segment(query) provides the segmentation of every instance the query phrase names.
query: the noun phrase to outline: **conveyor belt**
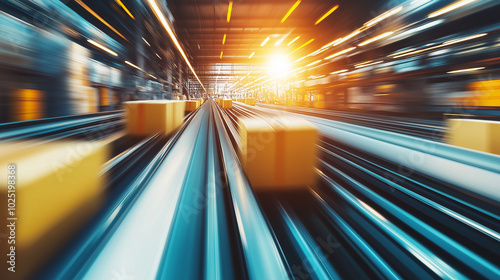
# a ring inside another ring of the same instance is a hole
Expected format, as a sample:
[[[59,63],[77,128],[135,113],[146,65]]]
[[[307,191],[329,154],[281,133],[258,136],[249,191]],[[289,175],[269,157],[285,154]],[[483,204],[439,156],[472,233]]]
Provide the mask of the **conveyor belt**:
[[[105,112],[101,113],[61,117],[19,122],[3,124],[0,124],[0,142],[16,140],[37,139],[37,140],[48,139],[52,140],[73,137],[92,140],[103,138],[122,129],[123,129],[123,113],[120,111],[114,111],[110,112]]]
[[[440,141],[445,130],[443,121],[409,118],[389,116],[383,116],[371,114],[340,111],[292,106],[286,106],[263,104],[259,104],[258,107],[266,108],[284,112],[291,112],[346,122],[384,130],[430,139],[436,141]],[[236,109],[243,110],[248,106],[240,105]]]
[[[353,279],[370,278],[381,278],[400,279],[417,278],[490,279],[498,277],[500,270],[497,264],[500,235],[498,202],[474,194],[463,189],[410,170],[402,170],[397,164],[385,161],[327,138],[318,145],[321,151],[321,163],[317,173],[321,179],[320,184],[300,193],[267,195],[259,196],[263,202],[264,210],[278,236],[277,242],[282,243],[291,267],[295,267],[294,276],[305,275],[320,279],[337,277]],[[265,113],[236,105],[236,111],[226,111],[234,121],[240,116],[262,117]]]
[[[494,279],[499,277],[500,212],[497,201],[414,170],[404,169],[398,164],[324,136],[318,144],[320,151],[320,163],[317,168],[318,183],[297,191],[254,193],[236,155],[240,144],[237,119],[243,116],[266,118],[271,112],[252,107],[235,105],[233,110],[224,110],[209,99],[198,110],[187,116],[181,129],[169,138],[157,135],[134,142],[122,139],[129,146],[113,156],[102,169],[110,181],[105,205],[99,213],[45,269],[38,279],[112,279],[118,275],[142,279],[260,279],[307,279],[374,279],[433,279],[442,278],[465,279]]]

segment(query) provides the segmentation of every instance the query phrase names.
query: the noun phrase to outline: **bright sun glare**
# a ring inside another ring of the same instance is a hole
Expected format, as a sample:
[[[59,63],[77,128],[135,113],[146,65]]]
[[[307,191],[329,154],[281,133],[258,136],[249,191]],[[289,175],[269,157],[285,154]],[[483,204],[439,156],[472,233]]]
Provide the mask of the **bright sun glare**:
[[[268,71],[270,75],[275,76],[281,77],[285,75],[290,72],[291,65],[288,59],[285,55],[280,54],[274,55],[272,55],[268,65]]]

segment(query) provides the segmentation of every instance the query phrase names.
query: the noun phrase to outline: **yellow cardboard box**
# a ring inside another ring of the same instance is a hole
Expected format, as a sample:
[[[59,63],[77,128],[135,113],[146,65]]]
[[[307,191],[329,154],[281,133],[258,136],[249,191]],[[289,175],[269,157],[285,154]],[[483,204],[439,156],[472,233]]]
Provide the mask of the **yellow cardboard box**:
[[[232,100],[230,99],[224,99],[222,103],[223,103],[223,106],[221,106],[225,109],[232,109]]]
[[[182,125],[186,108],[186,101],[158,100],[151,100],[149,101],[138,101],[124,102],[126,113],[126,127],[127,133],[140,136],[153,135],[163,130],[165,134],[169,134],[177,129]]]
[[[255,105],[255,98],[245,98],[245,104],[250,105]]]
[[[200,101],[198,100],[187,100],[186,103],[186,107],[185,111],[190,112],[195,111],[200,105]]]
[[[312,105],[313,108],[324,109],[326,108],[326,104],[325,101],[314,101]]]
[[[500,154],[500,122],[495,121],[468,119],[448,119],[447,124],[448,130],[446,140],[448,144],[494,154]]]
[[[40,143],[27,141],[20,143],[0,143],[0,166],[5,167],[4,172],[0,172],[0,194],[1,220],[10,225],[1,227],[0,232],[4,237],[0,243],[1,250],[5,255],[12,252],[11,246],[15,246],[15,255],[16,273],[8,271],[4,262],[0,274],[0,279],[33,279],[31,274],[37,271],[61,249],[65,244],[98,210],[104,200],[103,194],[105,181],[104,177],[100,175],[102,165],[109,157],[107,146],[99,142],[72,141]],[[15,231],[15,243],[6,241]],[[8,208],[14,208],[11,212]]]
[[[247,175],[253,187],[258,190],[281,189],[295,188],[313,184],[315,180],[315,173],[314,169],[316,161],[317,153],[316,143],[318,136],[318,132],[316,128],[305,120],[295,117],[275,117],[264,120],[260,118],[241,118],[239,121],[240,133],[242,140],[242,145],[240,151],[241,160]]]
[[[236,102],[240,102],[245,103],[245,99],[243,98],[238,98],[237,97]]]
[[[198,102],[198,107],[202,105],[200,104],[203,104],[203,100],[204,102],[203,98],[193,98],[190,100],[194,100]]]

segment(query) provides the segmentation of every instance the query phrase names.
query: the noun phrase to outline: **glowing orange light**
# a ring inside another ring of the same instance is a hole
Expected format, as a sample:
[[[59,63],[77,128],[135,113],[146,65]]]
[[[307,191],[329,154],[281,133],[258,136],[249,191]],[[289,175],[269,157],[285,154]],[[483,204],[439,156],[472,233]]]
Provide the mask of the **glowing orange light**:
[[[102,18],[89,7],[84,3],[80,0],[75,0],[76,4],[77,3],[90,13],[104,24],[113,31],[117,34],[124,39],[128,41],[125,37],[114,28]]]
[[[339,5],[337,5],[333,7],[319,18],[315,23],[316,26],[318,24],[327,17],[337,9],[338,9]]]
[[[298,36],[295,38],[286,45],[288,46],[292,44],[301,37],[299,36]]]
[[[227,21],[229,24],[230,20],[232,10],[233,2],[233,1],[230,1],[229,3],[227,15]]]
[[[293,51],[292,53],[294,53],[307,45],[314,41],[314,39],[312,39],[308,41]]]
[[[115,0],[122,8],[131,18],[135,20],[134,16],[131,13],[127,8],[122,2],[121,0]]]
[[[281,22],[282,23],[287,19],[292,12],[296,9],[299,4],[300,4],[301,0],[297,0],[296,2],[289,10],[282,19]]]

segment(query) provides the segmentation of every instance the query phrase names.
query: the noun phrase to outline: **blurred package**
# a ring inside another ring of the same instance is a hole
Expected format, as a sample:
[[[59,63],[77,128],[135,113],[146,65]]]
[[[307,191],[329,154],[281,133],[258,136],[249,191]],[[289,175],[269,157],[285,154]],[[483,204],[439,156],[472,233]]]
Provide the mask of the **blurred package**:
[[[225,109],[232,109],[232,100],[230,99],[223,99],[223,106],[221,106]]]
[[[500,122],[496,121],[469,119],[449,119],[447,121],[448,133],[446,139],[448,144],[461,147],[475,150],[488,153],[496,154],[500,155]]]
[[[0,274],[0,279],[7,279],[4,273],[9,273],[17,279],[30,279],[30,274],[38,270],[75,234],[82,228],[98,210],[103,202],[103,194],[105,179],[100,175],[101,167],[108,158],[107,146],[100,142],[69,141],[40,143],[32,141],[14,143],[1,143],[0,148],[0,166],[6,169],[0,173],[0,204],[3,221],[11,222],[10,218],[15,218],[15,243],[1,242],[2,252],[10,252],[10,246],[15,246],[16,273],[12,274],[4,268]],[[0,233],[5,236],[12,235],[8,227],[3,226]],[[15,166],[13,174],[8,174],[7,170],[8,166]],[[14,191],[8,184],[9,180],[15,187]],[[13,206],[13,212],[6,211]]]
[[[242,140],[242,145],[240,151],[240,156],[243,166],[250,181],[253,187],[258,190],[279,190],[298,187],[303,187],[314,183],[316,177],[314,168],[316,163],[318,130],[310,123],[300,118],[294,117],[270,117],[266,119],[258,118],[241,118],[239,121],[240,133]]]
[[[244,100],[245,104],[250,105],[255,105],[255,98],[245,98]]]
[[[126,112],[126,128],[128,134],[139,136],[153,135],[163,130],[165,135],[169,134],[177,129],[182,125],[186,108],[186,101],[155,100],[157,101],[133,101],[124,103]]]
[[[199,106],[199,101],[197,100],[187,100],[186,103],[186,107],[185,111],[187,112],[191,112],[197,110]]]

